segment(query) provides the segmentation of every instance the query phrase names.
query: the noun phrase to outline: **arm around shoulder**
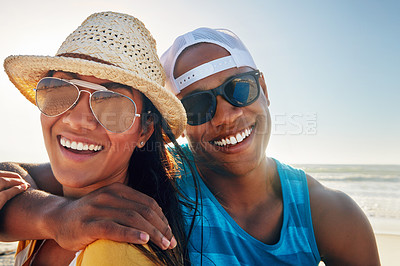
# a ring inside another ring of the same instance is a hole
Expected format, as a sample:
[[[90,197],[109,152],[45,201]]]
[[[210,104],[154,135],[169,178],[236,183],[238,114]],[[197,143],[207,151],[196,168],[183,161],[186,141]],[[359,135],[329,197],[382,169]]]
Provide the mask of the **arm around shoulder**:
[[[62,195],[62,188],[58,181],[55,178],[52,171],[49,163],[38,164],[22,163],[8,162],[0,163],[0,171],[6,171],[16,173],[20,175],[26,181],[31,184],[33,188],[38,188],[47,192],[57,195]]]
[[[0,212],[0,239],[3,241],[10,241],[32,239],[48,238],[49,236],[45,230],[47,222],[46,215],[52,207],[50,206],[59,205],[64,199],[59,197],[53,196],[43,191],[29,189],[29,190],[19,194],[7,202]],[[36,182],[31,177],[26,169],[17,163],[0,163],[0,177],[11,177],[23,179],[29,183],[33,188],[37,188]],[[49,170],[46,165],[44,168],[40,168],[44,172]],[[29,165],[33,168],[37,168],[37,166]]]
[[[380,265],[375,237],[371,226],[366,216],[358,205],[345,193],[327,188],[311,177],[307,176],[313,225],[318,248],[322,259],[326,265]]]

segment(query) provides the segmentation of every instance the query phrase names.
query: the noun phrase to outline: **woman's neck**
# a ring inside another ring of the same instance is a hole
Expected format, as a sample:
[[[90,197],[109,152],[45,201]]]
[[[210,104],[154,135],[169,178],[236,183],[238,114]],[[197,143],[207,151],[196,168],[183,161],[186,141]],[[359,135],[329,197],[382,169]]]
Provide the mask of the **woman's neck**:
[[[62,185],[63,189],[63,194],[65,197],[74,198],[79,198],[92,192],[103,187],[110,185],[114,183],[120,183],[127,184],[129,177],[128,169],[126,169],[126,170],[114,176],[104,179],[99,182],[83,187],[71,187],[64,185]]]

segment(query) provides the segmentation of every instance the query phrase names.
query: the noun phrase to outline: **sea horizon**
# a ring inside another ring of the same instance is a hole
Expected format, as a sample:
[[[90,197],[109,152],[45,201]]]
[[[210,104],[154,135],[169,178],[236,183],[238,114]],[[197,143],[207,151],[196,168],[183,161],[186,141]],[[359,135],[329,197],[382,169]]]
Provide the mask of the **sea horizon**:
[[[348,195],[361,207],[373,226],[375,232],[400,235],[400,165],[366,164],[293,164],[292,166],[303,170],[327,187],[333,189],[340,190]]]

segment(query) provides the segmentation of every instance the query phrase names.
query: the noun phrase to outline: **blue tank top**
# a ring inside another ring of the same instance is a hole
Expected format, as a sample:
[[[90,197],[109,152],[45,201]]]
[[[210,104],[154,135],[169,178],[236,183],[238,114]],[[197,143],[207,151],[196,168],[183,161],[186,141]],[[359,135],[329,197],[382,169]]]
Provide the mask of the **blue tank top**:
[[[320,258],[313,231],[307,183],[305,173],[301,170],[290,167],[275,160],[281,183],[283,198],[283,221],[279,240],[276,244],[268,245],[254,238],[240,227],[219,203],[196,172],[196,178],[200,188],[199,206],[197,212],[194,226],[189,241],[189,252],[192,265],[318,265]],[[181,192],[187,199],[182,198],[183,201],[195,201],[194,181],[188,166],[184,165],[182,172],[182,177],[178,183]],[[194,211],[183,203],[182,207],[186,222],[186,230],[189,230]],[[186,144],[182,147],[191,162],[193,162],[193,157]]]

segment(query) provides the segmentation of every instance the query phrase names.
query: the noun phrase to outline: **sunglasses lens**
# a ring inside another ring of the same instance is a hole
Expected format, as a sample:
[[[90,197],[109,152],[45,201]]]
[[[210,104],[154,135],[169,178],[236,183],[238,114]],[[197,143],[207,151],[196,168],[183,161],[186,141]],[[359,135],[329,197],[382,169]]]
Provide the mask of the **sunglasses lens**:
[[[130,128],[133,124],[136,116],[136,106],[134,102],[128,97],[121,94],[116,93],[109,91],[98,91],[93,93],[91,99],[91,107],[96,118],[103,127],[112,132],[118,133],[123,132]]]
[[[182,103],[187,113],[187,120],[189,125],[199,125],[211,120],[214,115],[216,106],[215,97],[211,93],[205,92],[199,92],[201,93],[194,94],[182,99]]]
[[[54,116],[59,115],[69,109],[74,104],[78,97],[79,93],[76,87],[69,83],[65,81],[59,79],[51,78],[44,78],[37,84],[36,91],[36,104],[40,111],[44,114],[48,116]]]
[[[181,101],[184,106],[187,113],[188,125],[200,125],[209,121],[213,118],[216,110],[216,96],[223,94],[226,100],[233,105],[239,107],[243,107],[251,104],[259,98],[260,88],[258,82],[258,71],[254,71],[243,74],[240,74],[236,77],[230,80],[219,87],[208,91],[198,92],[183,98]],[[221,91],[220,87],[223,87],[223,92]]]
[[[254,102],[258,98],[259,94],[259,88],[258,83],[254,76],[250,75],[245,75],[238,78],[234,79],[225,86],[224,90],[226,96],[233,105],[238,106],[246,106]]]

